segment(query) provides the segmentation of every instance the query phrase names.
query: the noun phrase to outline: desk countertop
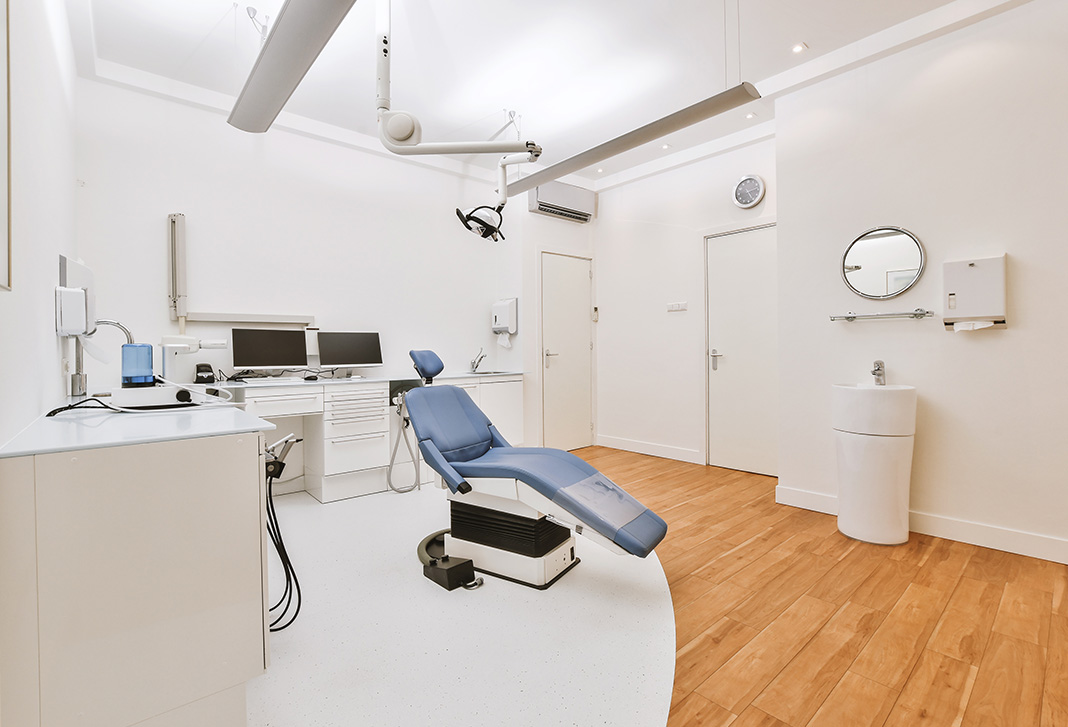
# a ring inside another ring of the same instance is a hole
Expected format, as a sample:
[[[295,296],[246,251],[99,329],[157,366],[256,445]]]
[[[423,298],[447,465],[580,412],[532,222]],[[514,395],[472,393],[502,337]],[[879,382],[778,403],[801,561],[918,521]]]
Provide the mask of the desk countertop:
[[[186,439],[273,430],[275,426],[236,407],[224,406],[206,406],[131,414],[97,410],[71,410],[52,417],[40,417],[0,448],[0,458],[13,457]]]
[[[244,380],[220,382],[211,386],[218,388],[264,388],[286,386],[320,385],[325,386],[367,383],[388,383],[395,380],[417,380],[418,376],[414,371],[398,377],[374,376],[343,378],[321,378],[310,380],[297,377],[288,378],[280,377],[249,378]],[[442,374],[434,378],[435,381],[444,382],[459,380],[490,380],[501,378],[522,376],[523,372],[486,371],[486,372]]]

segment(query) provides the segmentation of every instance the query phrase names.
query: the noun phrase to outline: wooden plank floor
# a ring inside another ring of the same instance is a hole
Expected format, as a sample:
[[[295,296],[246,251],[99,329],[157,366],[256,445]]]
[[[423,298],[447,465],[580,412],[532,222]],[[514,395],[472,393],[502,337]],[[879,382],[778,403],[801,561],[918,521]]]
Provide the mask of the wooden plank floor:
[[[666,519],[670,532],[657,550],[671,589],[676,621],[676,672],[668,727],[902,727],[920,725],[955,727],[1068,727],[1068,566],[914,533],[904,546],[878,546],[851,540],[837,532],[835,517],[774,504],[775,478],[691,464],[592,446],[576,452]]]

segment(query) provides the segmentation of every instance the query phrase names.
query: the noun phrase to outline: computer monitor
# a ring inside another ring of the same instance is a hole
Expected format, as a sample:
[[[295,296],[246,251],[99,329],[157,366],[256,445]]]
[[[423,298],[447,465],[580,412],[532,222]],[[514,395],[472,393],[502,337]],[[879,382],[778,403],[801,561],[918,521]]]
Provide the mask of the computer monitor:
[[[236,370],[255,370],[297,368],[306,368],[308,364],[305,332],[300,330],[254,329],[242,329],[234,328],[232,332],[232,343],[233,363]]]
[[[320,331],[317,335],[320,367],[347,368],[382,365],[383,361],[380,340],[378,332],[328,332]]]

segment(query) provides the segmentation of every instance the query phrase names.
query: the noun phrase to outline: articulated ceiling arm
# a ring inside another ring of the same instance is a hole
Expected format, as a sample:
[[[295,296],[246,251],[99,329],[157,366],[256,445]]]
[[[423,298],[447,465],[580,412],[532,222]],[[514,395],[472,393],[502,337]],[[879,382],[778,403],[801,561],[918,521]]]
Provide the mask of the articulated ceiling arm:
[[[387,150],[400,155],[455,154],[506,154],[523,153],[524,159],[508,162],[532,161],[540,155],[541,148],[531,141],[422,142],[420,123],[412,113],[390,110],[390,61],[391,45],[390,0],[378,0],[376,11],[376,55],[377,75],[376,82],[379,138]]]

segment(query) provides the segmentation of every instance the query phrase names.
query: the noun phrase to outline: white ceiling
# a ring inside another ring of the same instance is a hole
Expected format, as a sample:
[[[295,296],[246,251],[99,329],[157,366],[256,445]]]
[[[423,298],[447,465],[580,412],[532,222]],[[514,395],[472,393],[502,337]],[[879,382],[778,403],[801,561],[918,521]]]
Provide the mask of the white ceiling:
[[[760,89],[760,81],[950,2],[945,0],[678,0],[653,3],[634,0],[545,0],[534,4],[496,0],[395,0],[392,4],[392,108],[411,112],[420,119],[425,141],[515,138],[520,132],[507,124],[513,110],[522,136],[543,146],[542,163],[551,164],[737,84],[733,69]],[[277,16],[281,0],[68,0],[75,44],[90,51],[79,55],[79,73],[94,78],[100,60],[236,97],[258,55],[260,37],[246,11],[252,5],[260,18]],[[358,1],[286,107],[286,111],[375,137],[374,0]],[[579,174],[593,180],[757,124],[773,117],[773,103],[764,99],[603,163]],[[790,50],[799,41],[810,47],[800,55]],[[471,160],[493,166],[497,159]]]

